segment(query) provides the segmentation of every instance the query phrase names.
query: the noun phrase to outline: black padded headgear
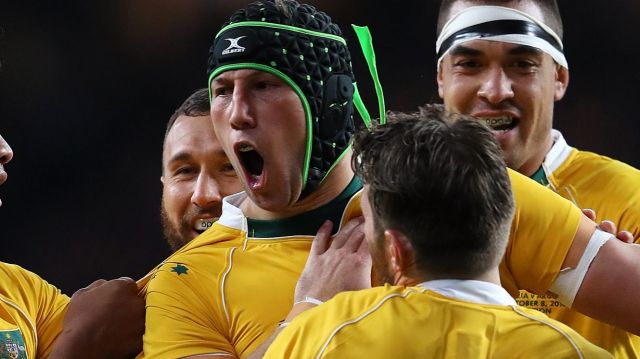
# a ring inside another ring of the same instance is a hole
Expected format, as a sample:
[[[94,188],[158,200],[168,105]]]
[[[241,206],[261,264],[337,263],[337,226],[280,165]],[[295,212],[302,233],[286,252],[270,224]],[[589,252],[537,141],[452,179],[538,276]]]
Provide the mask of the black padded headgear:
[[[348,150],[354,130],[353,112],[354,80],[350,55],[341,31],[328,15],[309,5],[290,0],[282,1],[291,14],[285,15],[272,0],[254,2],[233,14],[217,35],[210,50],[209,67],[209,89],[213,79],[221,73],[230,70],[251,68],[268,72],[279,77],[291,86],[301,99],[307,123],[307,144],[303,170],[303,189],[301,198],[314,191]]]

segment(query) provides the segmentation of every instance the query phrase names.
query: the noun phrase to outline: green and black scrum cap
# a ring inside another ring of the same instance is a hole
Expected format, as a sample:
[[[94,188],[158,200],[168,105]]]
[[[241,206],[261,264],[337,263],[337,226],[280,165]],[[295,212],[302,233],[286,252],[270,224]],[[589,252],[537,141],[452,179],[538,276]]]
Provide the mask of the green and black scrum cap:
[[[283,1],[292,13],[285,15],[272,0],[255,2],[234,13],[218,33],[210,50],[209,67],[209,89],[212,80],[225,71],[240,69],[254,69],[264,71],[277,76],[290,85],[302,101],[307,127],[307,143],[303,167],[303,197],[316,189],[351,146],[351,139],[355,130],[354,119],[354,103],[366,123],[371,121],[356,88],[349,50],[340,29],[328,15],[307,4],[300,4],[292,0]],[[372,48],[369,56],[365,53],[375,83],[382,115],[384,114],[381,90],[377,76]],[[370,37],[366,28],[355,28],[361,42],[363,32],[370,48]]]

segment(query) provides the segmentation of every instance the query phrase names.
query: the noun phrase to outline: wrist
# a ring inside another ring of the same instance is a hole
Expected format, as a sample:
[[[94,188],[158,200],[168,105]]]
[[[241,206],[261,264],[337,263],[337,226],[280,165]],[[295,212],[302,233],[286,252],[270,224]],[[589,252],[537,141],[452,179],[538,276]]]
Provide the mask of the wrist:
[[[305,296],[303,299],[295,302],[285,320],[287,324],[300,314],[305,311],[309,309],[313,308],[323,303],[323,302],[313,297]]]

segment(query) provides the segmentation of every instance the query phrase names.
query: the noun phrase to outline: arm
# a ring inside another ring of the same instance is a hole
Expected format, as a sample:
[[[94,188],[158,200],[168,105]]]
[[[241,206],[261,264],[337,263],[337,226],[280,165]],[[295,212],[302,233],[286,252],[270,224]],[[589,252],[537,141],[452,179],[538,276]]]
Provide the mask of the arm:
[[[603,245],[591,264],[578,291],[573,304],[573,308],[587,315],[619,327],[640,336],[640,307],[638,303],[638,296],[640,292],[640,246],[621,242],[616,240],[609,240]]]
[[[215,304],[220,302],[220,294],[215,280],[219,271],[214,268],[205,268],[201,271],[196,267],[189,264],[180,262],[180,258],[175,258],[178,262],[165,262],[154,274],[148,284],[146,294],[146,322],[144,338],[144,350],[145,358],[164,358],[203,357],[210,355],[220,358],[237,357],[234,348],[225,334],[229,332],[224,312]],[[181,266],[185,271],[175,271],[176,266]],[[223,267],[225,263],[217,263]]]
[[[79,290],[73,295],[64,319],[63,330],[55,343],[50,359],[65,358],[69,359],[82,358],[133,357],[142,350],[142,335],[144,331],[144,302],[137,294],[137,289],[134,281],[129,278],[121,278],[112,281],[98,280],[87,287]]]

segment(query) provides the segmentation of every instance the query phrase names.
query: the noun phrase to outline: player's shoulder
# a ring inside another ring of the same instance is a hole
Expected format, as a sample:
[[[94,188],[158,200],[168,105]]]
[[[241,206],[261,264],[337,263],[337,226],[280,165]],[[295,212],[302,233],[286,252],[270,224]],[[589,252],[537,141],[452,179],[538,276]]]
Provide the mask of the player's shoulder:
[[[184,285],[190,288],[217,286],[216,284],[221,278],[233,251],[241,246],[244,236],[242,231],[214,224],[212,227],[167,258],[150,273],[149,284],[149,290],[157,290],[162,291],[170,289],[176,290]]]
[[[58,289],[36,274],[17,265],[3,262],[0,262],[0,297],[3,297],[5,301],[9,301],[16,305],[25,308],[27,307],[34,311],[45,301],[53,300],[57,298],[64,301],[68,301],[68,297],[62,294]]]
[[[559,322],[536,310],[518,306],[513,306],[513,319],[515,323],[513,332],[513,337],[522,339],[523,345],[531,345],[535,347],[535,350],[542,354],[542,351],[553,357],[561,357],[610,358],[611,356],[607,351],[591,343],[573,329],[563,323]],[[526,338],[532,338],[534,337],[538,339],[535,341],[527,341]]]
[[[599,176],[607,176],[615,180],[620,180],[624,181],[628,180],[637,181],[640,179],[640,170],[633,167],[623,162],[606,156],[591,152],[575,149],[569,159],[563,165],[558,168],[558,172],[567,171],[578,171],[582,172]]]
[[[323,305],[317,308],[319,317],[323,317],[328,316],[336,319],[337,323],[342,319],[351,319],[363,315],[373,315],[382,310],[385,303],[396,300],[403,300],[413,294],[424,292],[420,288],[386,285],[363,290],[344,292],[340,293]]]
[[[47,282],[36,274],[17,265],[4,262],[0,262],[0,292],[4,293],[5,292],[13,293],[19,288],[31,288],[38,283],[45,283]]]

